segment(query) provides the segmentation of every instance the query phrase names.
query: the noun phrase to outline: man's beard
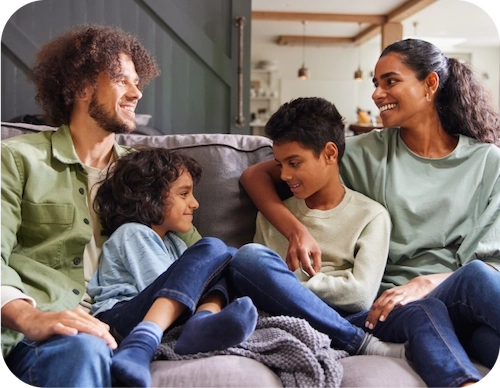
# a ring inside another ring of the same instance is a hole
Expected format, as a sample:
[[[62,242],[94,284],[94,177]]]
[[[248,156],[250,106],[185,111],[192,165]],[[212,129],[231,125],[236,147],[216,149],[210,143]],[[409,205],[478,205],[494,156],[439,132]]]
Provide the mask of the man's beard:
[[[98,103],[97,99],[94,95],[89,105],[89,114],[101,128],[108,132],[118,134],[124,134],[133,132],[136,128],[135,123],[131,125],[125,121],[120,119],[115,115],[108,113],[103,105]]]

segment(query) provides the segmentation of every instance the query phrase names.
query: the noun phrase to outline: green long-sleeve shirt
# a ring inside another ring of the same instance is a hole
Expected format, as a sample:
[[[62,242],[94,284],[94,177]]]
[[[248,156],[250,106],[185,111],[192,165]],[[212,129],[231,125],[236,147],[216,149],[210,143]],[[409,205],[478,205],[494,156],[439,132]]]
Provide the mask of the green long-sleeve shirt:
[[[68,126],[64,125],[56,131],[45,131],[35,134],[25,135],[3,140],[1,146],[1,249],[2,263],[1,272],[2,286],[14,287],[35,300],[38,308],[44,311],[57,311],[76,308],[85,292],[85,285],[83,267],[83,252],[93,233],[89,212],[86,201],[88,188],[87,173],[76,154]],[[24,337],[20,333],[2,328],[2,352],[4,356]],[[114,143],[114,154],[120,157],[132,150]],[[188,245],[200,237],[194,226],[192,231],[186,235]]]
[[[453,271],[474,259],[481,259],[500,271],[500,147],[479,142],[461,135],[456,149],[446,157],[435,159],[424,158],[413,153],[400,138],[399,129],[391,128],[347,139],[345,154],[342,161],[341,175],[346,186],[362,193],[382,204],[388,209],[393,223],[387,268],[384,275],[381,290],[405,283],[416,276]]]

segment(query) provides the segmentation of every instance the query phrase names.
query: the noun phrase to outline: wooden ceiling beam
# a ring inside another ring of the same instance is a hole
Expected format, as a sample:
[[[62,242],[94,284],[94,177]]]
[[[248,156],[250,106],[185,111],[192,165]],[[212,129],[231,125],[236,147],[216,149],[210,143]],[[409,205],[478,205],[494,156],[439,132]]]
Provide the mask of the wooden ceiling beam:
[[[306,44],[352,44],[357,45],[362,44],[376,36],[381,34],[381,25],[392,22],[400,22],[408,18],[438,0],[409,0],[385,15],[340,14],[305,13],[299,12],[282,12],[252,11],[252,20],[271,21],[299,21],[322,22],[345,22],[366,23],[371,24],[354,37],[332,37],[322,36],[308,37],[284,35],[279,36],[277,43],[280,45],[299,44],[305,43]]]
[[[404,20],[425,8],[437,0],[409,0],[404,3],[392,11],[387,15],[388,22],[400,22]]]
[[[381,34],[381,25],[373,25],[366,28],[353,38],[353,42],[355,45],[359,45],[364,43],[368,41],[376,36]]]
[[[358,23],[379,24],[384,24],[387,20],[386,15],[374,15],[352,14],[339,14],[317,13],[289,12],[261,11],[252,11],[252,20],[254,21],[258,20],[263,21],[298,21],[321,22],[345,22]]]
[[[381,33],[381,26],[375,25],[367,28],[354,37],[343,37],[321,36],[307,36],[303,37],[302,35],[280,35],[277,40],[277,45],[323,45],[327,44],[348,45],[359,45],[364,43]]]
[[[304,37],[302,36],[280,35],[277,41],[278,45],[312,45],[335,44],[347,44],[351,45],[354,43],[354,39],[349,37],[338,37],[316,36],[308,36]]]

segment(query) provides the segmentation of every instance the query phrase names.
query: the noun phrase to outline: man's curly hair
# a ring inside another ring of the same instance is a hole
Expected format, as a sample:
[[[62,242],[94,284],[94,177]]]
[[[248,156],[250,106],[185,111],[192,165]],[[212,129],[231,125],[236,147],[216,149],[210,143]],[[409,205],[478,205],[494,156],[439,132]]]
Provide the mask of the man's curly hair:
[[[165,212],[170,204],[165,200],[168,196],[172,185],[184,172],[189,172],[195,186],[201,177],[202,167],[194,158],[177,151],[173,151],[163,148],[145,147],[136,151],[116,159],[110,167],[106,177],[97,191],[93,206],[101,222],[103,235],[109,236],[118,228],[125,223],[136,222],[148,226],[163,224]]]
[[[76,96],[88,86],[95,87],[97,83],[97,77],[100,72],[106,72],[111,79],[115,78],[120,71],[119,54],[127,54],[132,60],[139,78],[139,89],[141,90],[155,77],[159,74],[159,69],[154,59],[136,37],[116,27],[93,25],[84,25],[77,27],[54,39],[42,47],[38,53],[32,73],[32,79],[37,89],[36,100],[49,117],[52,124],[56,126],[69,123],[70,114],[72,110]]]

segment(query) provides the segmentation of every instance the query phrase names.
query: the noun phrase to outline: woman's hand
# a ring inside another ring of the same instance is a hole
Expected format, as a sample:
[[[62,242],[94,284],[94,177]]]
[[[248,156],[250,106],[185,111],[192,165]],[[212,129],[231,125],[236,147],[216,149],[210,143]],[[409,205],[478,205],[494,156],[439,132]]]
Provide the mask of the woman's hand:
[[[433,289],[448,277],[452,273],[445,273],[443,274],[423,275],[415,278],[403,285],[394,287],[382,293],[382,294],[374,303],[371,308],[366,321],[365,326],[372,330],[379,321],[384,321],[396,306],[403,306],[413,301],[425,298]]]

